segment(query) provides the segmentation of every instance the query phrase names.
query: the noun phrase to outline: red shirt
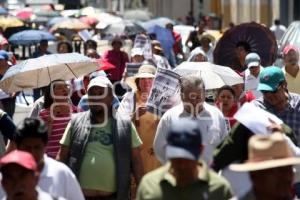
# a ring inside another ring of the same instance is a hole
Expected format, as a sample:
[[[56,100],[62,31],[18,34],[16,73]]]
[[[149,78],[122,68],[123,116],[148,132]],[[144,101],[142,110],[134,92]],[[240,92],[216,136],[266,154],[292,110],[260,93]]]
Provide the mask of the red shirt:
[[[71,114],[70,116],[70,114],[75,113],[79,112],[78,108],[74,106],[71,107],[71,112],[72,113],[64,115],[60,115],[59,117],[54,118],[54,120],[52,122],[52,131],[49,136],[48,139],[48,143],[46,147],[46,152],[49,157],[55,158],[59,150],[60,146],[59,142],[62,137],[65,130],[70,120]],[[44,109],[39,113],[39,117],[46,123],[48,123],[48,121],[50,113],[50,108],[46,109]]]
[[[173,31],[172,33],[174,38],[175,42],[173,46],[173,50],[175,54],[175,55],[182,52],[182,45],[181,43],[182,39],[180,34]]]
[[[125,69],[125,64],[130,61],[129,60],[127,53],[126,53],[122,51],[109,50],[105,52],[103,56],[103,60],[108,62],[114,65],[116,67],[113,69],[105,71],[109,74],[109,79],[112,81],[120,81],[122,78],[123,73]]]

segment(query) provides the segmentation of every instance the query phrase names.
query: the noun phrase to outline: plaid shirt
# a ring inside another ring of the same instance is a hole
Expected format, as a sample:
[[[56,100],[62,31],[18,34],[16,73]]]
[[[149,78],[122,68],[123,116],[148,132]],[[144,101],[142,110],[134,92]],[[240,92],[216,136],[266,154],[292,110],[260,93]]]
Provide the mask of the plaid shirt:
[[[268,111],[268,112],[272,113],[278,117],[291,128],[294,132],[297,138],[298,144],[300,141],[300,95],[298,94],[293,93],[289,93],[288,105],[285,108],[283,112],[277,113],[272,106],[265,101],[264,102],[263,97],[262,97],[253,101],[256,106],[258,106],[263,109]]]

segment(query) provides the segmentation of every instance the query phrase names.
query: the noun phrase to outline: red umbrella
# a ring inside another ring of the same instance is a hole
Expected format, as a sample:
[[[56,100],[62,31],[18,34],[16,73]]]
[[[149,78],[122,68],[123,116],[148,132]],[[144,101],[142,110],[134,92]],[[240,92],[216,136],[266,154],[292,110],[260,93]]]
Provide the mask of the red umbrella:
[[[16,13],[16,17],[20,18],[18,19],[26,20],[31,18],[33,14],[34,14],[32,10],[20,10],[20,11]]]
[[[112,64],[109,62],[105,60],[100,58],[101,59],[96,59],[96,60],[100,67],[97,71],[102,70],[104,71],[107,70],[115,69],[116,67]]]

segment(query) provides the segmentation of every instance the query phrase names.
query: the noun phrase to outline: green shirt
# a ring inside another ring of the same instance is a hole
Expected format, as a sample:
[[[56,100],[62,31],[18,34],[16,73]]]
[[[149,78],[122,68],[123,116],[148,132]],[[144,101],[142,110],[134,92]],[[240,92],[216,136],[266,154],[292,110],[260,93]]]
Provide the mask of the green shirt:
[[[103,126],[98,126],[92,127],[91,132],[89,136],[88,143],[85,152],[80,171],[79,176],[79,183],[83,189],[88,189],[104,191],[109,192],[116,192],[116,169],[114,155],[114,151],[112,139],[112,120],[108,120],[108,122]],[[132,147],[133,148],[139,147],[142,143],[138,135],[134,125],[132,125],[131,133]],[[70,144],[70,123],[66,129],[60,143],[67,146]]]
[[[199,199],[208,200],[226,200],[231,198],[232,196],[231,190],[228,182],[223,178],[219,176],[214,172],[208,169],[204,163],[200,162],[199,165],[200,169],[198,179],[197,181],[185,187],[177,187],[175,178],[169,172],[170,167],[170,163],[167,164],[147,174],[143,177],[138,189],[137,196],[137,200],[195,200]]]

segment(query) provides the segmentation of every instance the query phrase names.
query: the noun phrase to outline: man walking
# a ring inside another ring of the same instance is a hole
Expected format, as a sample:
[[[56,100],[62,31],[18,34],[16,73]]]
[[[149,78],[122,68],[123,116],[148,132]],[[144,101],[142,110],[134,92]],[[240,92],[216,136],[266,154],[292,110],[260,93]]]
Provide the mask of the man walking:
[[[300,159],[293,156],[291,151],[284,137],[283,133],[278,132],[267,136],[259,135],[255,135],[250,138],[248,146],[248,159],[245,163],[241,164],[234,164],[230,165],[230,169],[240,172],[249,172],[252,185],[252,190],[244,196],[240,198],[240,200],[271,199],[276,199],[280,200],[287,199],[293,199],[292,191],[293,177],[294,176],[293,169],[293,165],[300,165]]]
[[[209,169],[203,161],[198,161],[203,149],[201,135],[197,122],[190,119],[181,119],[173,122],[167,135],[166,157],[170,162],[163,166],[149,173],[144,176],[138,189],[137,199],[140,200],[152,199],[161,200],[183,200],[204,199],[208,200],[219,199],[229,199],[231,196],[231,192],[229,184],[227,181]]]
[[[130,183],[130,175],[132,171],[138,185],[143,174],[143,167],[139,147],[142,143],[133,125],[129,119],[125,119],[118,115],[114,115],[114,109],[112,108],[113,94],[113,87],[110,81],[105,77],[96,77],[90,81],[87,91],[88,95],[89,111],[76,114],[69,124],[65,131],[64,135],[61,141],[61,148],[58,157],[59,160],[65,162],[73,171],[76,175],[79,181],[86,199],[90,199],[125,200],[129,199]]]
[[[205,147],[203,155],[203,159],[209,164],[210,164],[212,160],[212,156],[214,148],[225,138],[228,132],[225,124],[225,120],[223,115],[219,109],[204,102],[205,98],[205,89],[203,80],[199,76],[193,75],[187,75],[182,77],[180,85],[181,89],[181,97],[182,103],[172,108],[165,113],[159,122],[154,141],[154,151],[157,157],[162,164],[166,163],[167,159],[165,154],[166,144],[166,134],[172,123],[174,121],[180,118],[188,118],[196,120],[200,129]]]

